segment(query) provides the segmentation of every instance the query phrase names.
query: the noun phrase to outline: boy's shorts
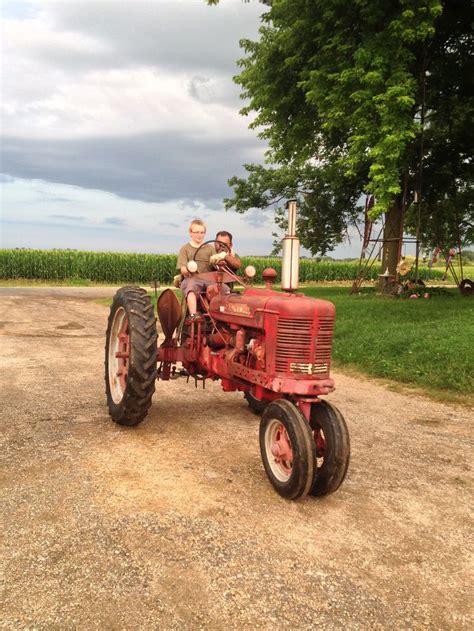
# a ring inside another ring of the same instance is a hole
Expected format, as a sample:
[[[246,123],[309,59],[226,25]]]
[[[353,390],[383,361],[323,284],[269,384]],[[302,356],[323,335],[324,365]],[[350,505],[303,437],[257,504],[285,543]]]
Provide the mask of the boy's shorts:
[[[197,294],[204,294],[208,286],[216,283],[213,281],[191,277],[185,277],[181,283],[181,290],[186,297],[189,292],[193,292]],[[223,284],[222,289],[223,293],[226,294],[230,293],[230,289],[227,285]]]

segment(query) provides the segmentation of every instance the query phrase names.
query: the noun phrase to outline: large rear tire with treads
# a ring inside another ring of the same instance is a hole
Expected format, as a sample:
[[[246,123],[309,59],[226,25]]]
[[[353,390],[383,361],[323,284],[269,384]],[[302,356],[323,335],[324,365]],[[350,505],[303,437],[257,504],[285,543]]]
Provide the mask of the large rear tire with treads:
[[[114,297],[109,316],[106,336],[105,357],[105,376],[107,403],[110,415],[115,422],[122,425],[133,426],[141,422],[147,415],[155,388],[157,369],[157,339],[156,320],[151,301],[145,290],[138,287],[130,286],[119,289]]]

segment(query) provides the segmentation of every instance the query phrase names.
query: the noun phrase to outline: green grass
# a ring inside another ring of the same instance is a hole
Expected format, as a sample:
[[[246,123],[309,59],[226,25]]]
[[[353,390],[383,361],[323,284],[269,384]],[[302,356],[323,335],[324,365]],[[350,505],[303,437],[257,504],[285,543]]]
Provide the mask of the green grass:
[[[369,288],[359,295],[349,295],[347,288],[327,287],[309,287],[302,290],[306,295],[329,300],[335,304],[337,310],[333,357],[336,366],[355,369],[368,375],[392,380],[417,387],[432,395],[447,399],[472,401],[474,393],[473,357],[474,339],[474,300],[461,296],[457,290],[448,290],[442,295],[433,296],[429,299],[400,299],[378,296]]]
[[[470,265],[463,265],[463,277],[474,281],[474,266]],[[459,266],[455,265],[454,268],[459,279],[460,276],[460,270]],[[449,271],[447,276],[448,280],[452,280],[452,282],[455,282],[451,279],[453,279],[451,272]],[[435,272],[437,269],[439,268],[435,268]]]
[[[444,262],[438,263],[432,267],[432,274],[433,282],[438,284],[440,280],[439,275],[443,275],[446,271],[446,267]],[[474,265],[470,264],[463,264],[463,277],[474,281]],[[441,282],[441,284],[454,284],[455,281],[450,269],[448,269],[446,280]],[[453,264],[454,270],[459,280],[461,276],[460,271],[460,267],[457,259]]]

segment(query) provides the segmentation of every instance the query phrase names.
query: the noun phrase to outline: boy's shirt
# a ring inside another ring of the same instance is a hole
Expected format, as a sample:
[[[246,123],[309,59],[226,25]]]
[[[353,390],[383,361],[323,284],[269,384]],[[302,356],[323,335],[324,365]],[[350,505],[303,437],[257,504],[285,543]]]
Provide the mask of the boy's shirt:
[[[197,273],[202,273],[214,271],[214,267],[210,264],[209,260],[212,255],[216,253],[215,247],[211,244],[207,244],[202,247],[201,248],[198,254],[198,258],[194,259],[194,256],[199,246],[194,246],[189,242],[180,248],[178,255],[176,267],[179,271],[183,265],[184,267],[190,260],[196,260],[197,266]]]

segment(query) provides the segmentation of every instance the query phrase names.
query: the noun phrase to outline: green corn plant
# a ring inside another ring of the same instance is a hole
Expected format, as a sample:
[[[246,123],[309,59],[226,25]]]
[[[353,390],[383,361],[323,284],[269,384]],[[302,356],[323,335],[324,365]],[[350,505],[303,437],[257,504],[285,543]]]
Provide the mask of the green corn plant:
[[[63,281],[69,279],[89,280],[95,282],[118,284],[123,283],[135,283],[148,284],[155,280],[164,285],[170,285],[176,272],[176,255],[168,254],[143,254],[62,250],[6,249],[1,249],[0,254],[0,279],[33,279]],[[300,260],[299,277],[301,283],[332,281],[352,281],[357,277],[358,262],[328,261],[320,261],[313,259]],[[277,271],[277,283],[281,276],[281,259],[276,257],[244,256],[242,260],[242,269],[251,264],[256,268],[255,282],[261,283],[263,270],[270,267]],[[423,279],[441,279],[442,271],[420,267],[419,276]],[[376,280],[381,272],[381,265],[374,265],[366,274],[367,280]]]

